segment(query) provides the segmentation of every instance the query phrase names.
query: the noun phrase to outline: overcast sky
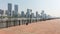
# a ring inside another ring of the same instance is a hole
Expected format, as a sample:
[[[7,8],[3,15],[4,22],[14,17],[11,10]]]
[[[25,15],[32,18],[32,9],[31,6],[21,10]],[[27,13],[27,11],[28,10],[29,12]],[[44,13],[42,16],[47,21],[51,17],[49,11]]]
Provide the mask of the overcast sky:
[[[23,10],[25,13],[27,9],[28,8],[34,10],[31,12],[35,13],[37,10],[39,13],[40,14],[43,9],[45,12],[46,13],[53,16],[60,16],[60,0],[0,0],[0,9],[7,10],[7,5],[8,3],[12,3],[13,7],[13,11],[14,9],[14,4],[20,5],[19,6],[19,13]]]

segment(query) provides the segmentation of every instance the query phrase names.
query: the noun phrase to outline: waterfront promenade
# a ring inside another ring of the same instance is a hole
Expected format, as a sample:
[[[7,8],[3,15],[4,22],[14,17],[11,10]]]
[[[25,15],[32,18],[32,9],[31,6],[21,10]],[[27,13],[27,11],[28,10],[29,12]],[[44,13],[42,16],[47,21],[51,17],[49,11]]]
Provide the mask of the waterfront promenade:
[[[40,18],[36,19],[37,18],[6,18],[4,19],[0,19],[0,28],[6,28],[14,26],[23,25],[25,24],[26,25],[30,24],[28,23],[36,22],[40,21]]]
[[[23,25],[12,27],[1,29],[0,30],[0,34],[60,34],[60,19],[55,19],[53,20],[41,21],[33,23],[27,25]]]

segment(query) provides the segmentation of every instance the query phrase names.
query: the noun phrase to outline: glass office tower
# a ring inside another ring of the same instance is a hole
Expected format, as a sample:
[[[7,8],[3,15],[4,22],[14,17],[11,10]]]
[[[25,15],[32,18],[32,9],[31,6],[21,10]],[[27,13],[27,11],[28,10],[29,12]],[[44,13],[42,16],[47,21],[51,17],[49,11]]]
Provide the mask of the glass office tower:
[[[8,16],[12,16],[12,4],[10,3],[8,3]]]
[[[18,5],[14,5],[14,14],[17,18],[18,16]]]

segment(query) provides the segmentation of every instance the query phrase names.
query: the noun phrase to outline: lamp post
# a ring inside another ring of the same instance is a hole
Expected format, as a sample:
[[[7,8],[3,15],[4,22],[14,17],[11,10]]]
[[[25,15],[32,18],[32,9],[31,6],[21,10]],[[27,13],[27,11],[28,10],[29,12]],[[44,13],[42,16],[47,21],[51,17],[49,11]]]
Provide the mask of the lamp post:
[[[32,20],[32,9],[30,12],[30,24]]]

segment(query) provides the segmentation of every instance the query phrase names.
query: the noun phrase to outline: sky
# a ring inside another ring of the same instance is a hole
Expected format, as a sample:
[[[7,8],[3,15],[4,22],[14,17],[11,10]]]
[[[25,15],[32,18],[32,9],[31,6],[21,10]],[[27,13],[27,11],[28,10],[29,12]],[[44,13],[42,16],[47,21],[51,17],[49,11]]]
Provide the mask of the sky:
[[[14,6],[16,3],[19,7],[19,12],[20,14],[22,10],[23,11],[26,12],[28,8],[29,9],[32,9],[32,11],[34,14],[37,10],[39,14],[40,14],[42,10],[44,10],[46,14],[53,16],[60,17],[60,0],[0,0],[0,9],[7,10],[8,6],[7,7],[8,3],[12,3],[12,7],[13,5],[12,10],[14,10]]]

